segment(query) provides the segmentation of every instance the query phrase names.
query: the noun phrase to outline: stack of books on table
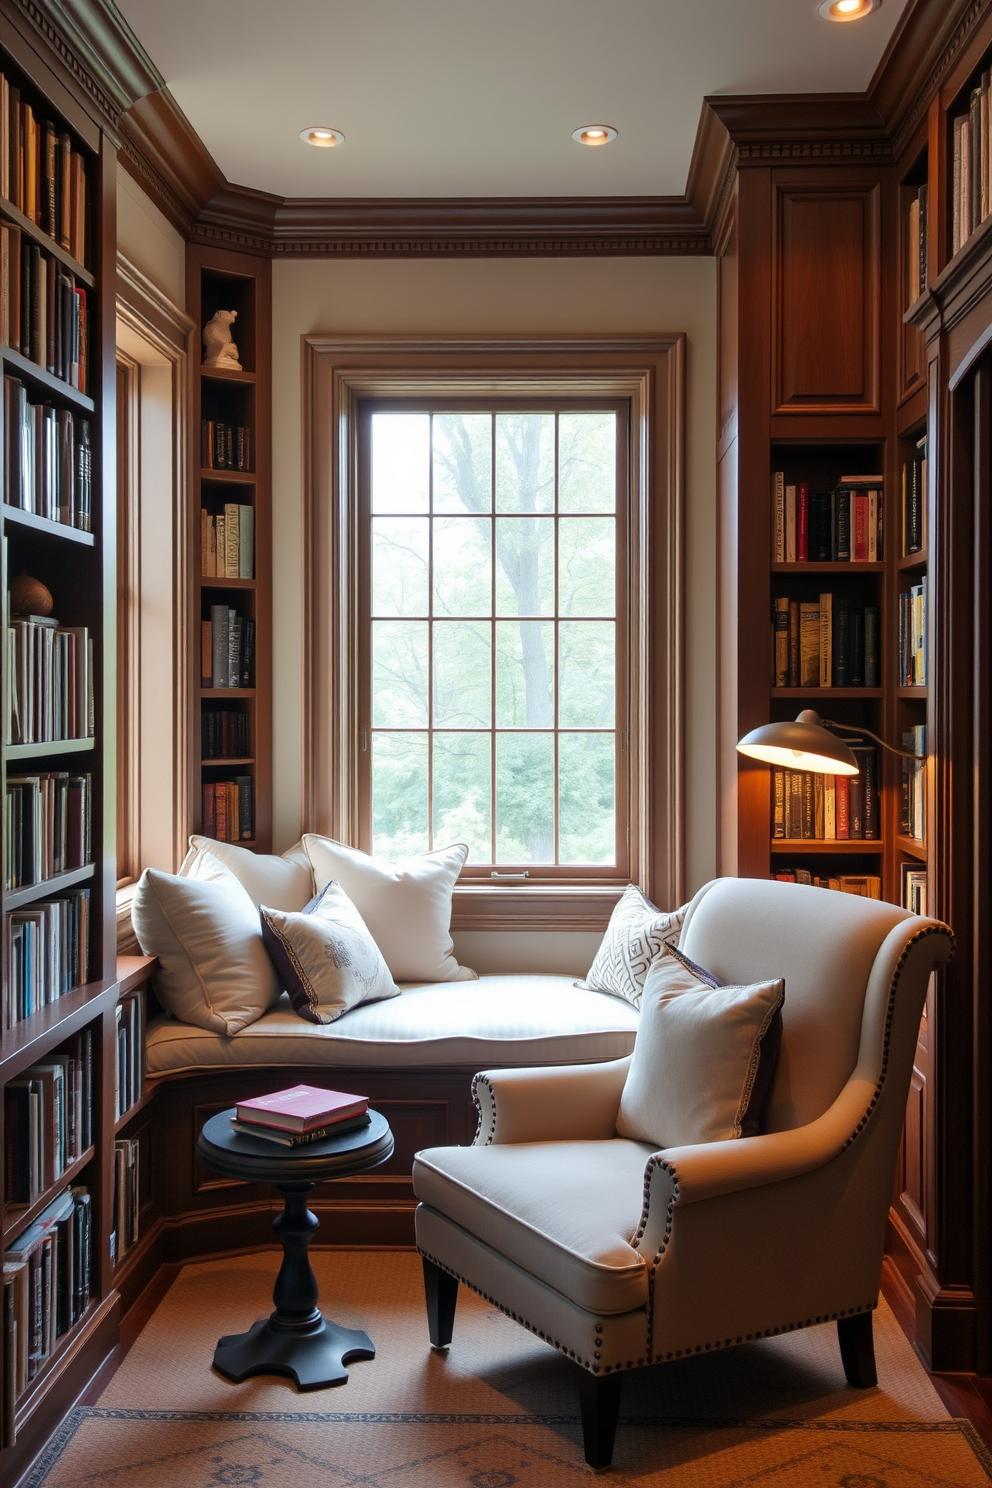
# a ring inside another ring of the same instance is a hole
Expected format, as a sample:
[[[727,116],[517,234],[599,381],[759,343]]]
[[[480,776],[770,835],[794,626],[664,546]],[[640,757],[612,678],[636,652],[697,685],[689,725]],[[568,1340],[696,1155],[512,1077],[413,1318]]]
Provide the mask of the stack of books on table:
[[[367,1125],[369,1120],[367,1097],[300,1084],[285,1090],[239,1103],[230,1123],[235,1131],[290,1148],[296,1147]]]

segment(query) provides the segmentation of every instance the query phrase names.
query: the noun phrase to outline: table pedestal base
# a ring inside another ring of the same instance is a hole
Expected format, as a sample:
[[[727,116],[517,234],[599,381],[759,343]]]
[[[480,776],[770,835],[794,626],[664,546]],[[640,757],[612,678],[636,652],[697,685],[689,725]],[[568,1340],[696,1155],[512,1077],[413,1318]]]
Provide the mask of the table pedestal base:
[[[321,1318],[311,1328],[283,1330],[272,1318],[259,1320],[246,1333],[225,1336],[219,1340],[213,1359],[214,1367],[227,1378],[238,1383],[257,1374],[279,1374],[291,1377],[302,1392],[346,1383],[349,1374],[343,1365],[354,1360],[375,1358],[375,1349],[365,1331],[346,1328]]]

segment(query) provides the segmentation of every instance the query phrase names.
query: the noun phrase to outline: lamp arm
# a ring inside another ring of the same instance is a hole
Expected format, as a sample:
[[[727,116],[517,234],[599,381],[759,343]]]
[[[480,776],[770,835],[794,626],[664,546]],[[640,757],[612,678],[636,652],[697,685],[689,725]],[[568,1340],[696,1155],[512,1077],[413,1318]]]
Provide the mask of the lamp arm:
[[[842,731],[850,737],[868,736],[890,752],[901,757],[917,761],[925,761],[926,756],[896,748],[869,729],[858,726],[843,725],[831,720],[823,720],[823,726],[831,729],[841,735]]]

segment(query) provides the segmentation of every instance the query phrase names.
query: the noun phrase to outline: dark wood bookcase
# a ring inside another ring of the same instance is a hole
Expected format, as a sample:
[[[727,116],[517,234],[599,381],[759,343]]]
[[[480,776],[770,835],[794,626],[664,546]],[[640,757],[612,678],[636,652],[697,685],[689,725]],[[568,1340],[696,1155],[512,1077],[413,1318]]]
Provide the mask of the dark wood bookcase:
[[[238,312],[232,331],[243,371],[228,371],[200,366],[195,383],[194,436],[196,454],[191,531],[193,535],[193,599],[190,694],[193,700],[191,738],[193,757],[191,798],[195,830],[216,837],[216,827],[205,825],[206,793],[215,785],[246,778],[251,781],[253,824],[249,835],[230,830],[227,839],[257,851],[271,850],[271,733],[272,729],[270,391],[271,343],[271,267],[268,259],[189,244],[187,250],[187,309],[200,331],[219,309]],[[252,686],[235,687],[204,686],[201,631],[216,606],[224,606],[255,626]],[[205,516],[216,520],[230,504],[251,507],[255,526],[251,577],[209,574],[203,539]],[[222,713],[235,715],[230,729],[240,728],[241,747],[226,745],[226,753],[210,753],[208,722]],[[216,425],[249,431],[240,461],[236,432],[233,441],[233,469],[227,455],[218,469]],[[213,426],[213,439],[209,444],[204,429]]]

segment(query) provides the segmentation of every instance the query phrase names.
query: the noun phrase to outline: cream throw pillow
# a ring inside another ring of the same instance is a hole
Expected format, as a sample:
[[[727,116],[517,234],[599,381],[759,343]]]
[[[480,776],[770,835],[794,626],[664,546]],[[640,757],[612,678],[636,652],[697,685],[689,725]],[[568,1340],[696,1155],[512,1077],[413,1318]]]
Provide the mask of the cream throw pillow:
[[[155,991],[166,1009],[179,1020],[220,1034],[235,1035],[264,1014],[279,995],[278,981],[262,941],[257,911],[247,892],[232,873],[215,859],[209,864],[210,878],[194,879],[148,869],[141,876],[132,901],[132,922],[143,953],[158,957],[160,965],[155,977]]]
[[[655,960],[664,955],[668,944],[677,944],[688,905],[671,912],[659,911],[635,885],[629,885],[614,908],[604,938],[585,979],[576,983],[580,988],[603,992],[619,997],[639,1008],[645,977]]]
[[[331,881],[302,913],[287,912],[261,905],[259,911],[263,941],[279,977],[297,1013],[311,1023],[330,1024],[355,1005],[400,995],[388,968],[362,917],[337,883]]]
[[[477,979],[474,971],[460,966],[454,957],[450,929],[452,891],[469,850],[463,843],[391,863],[316,834],[306,834],[301,840],[313,870],[318,895],[330,881],[337,881],[359,912],[397,982],[436,982]]]
[[[243,886],[256,906],[263,904],[283,910],[302,911],[314,896],[313,872],[300,842],[280,856],[258,854],[234,844],[221,842],[198,835],[189,837],[189,851],[179,870],[180,877],[207,878],[211,876],[203,861],[204,854],[228,868]]]
[[[712,979],[703,980],[678,957],[666,954],[653,965],[644,983],[640,1021],[616,1124],[620,1136],[652,1143],[657,1149],[724,1140],[756,1134],[779,1050],[784,982],[780,979],[744,986],[712,986]]]

